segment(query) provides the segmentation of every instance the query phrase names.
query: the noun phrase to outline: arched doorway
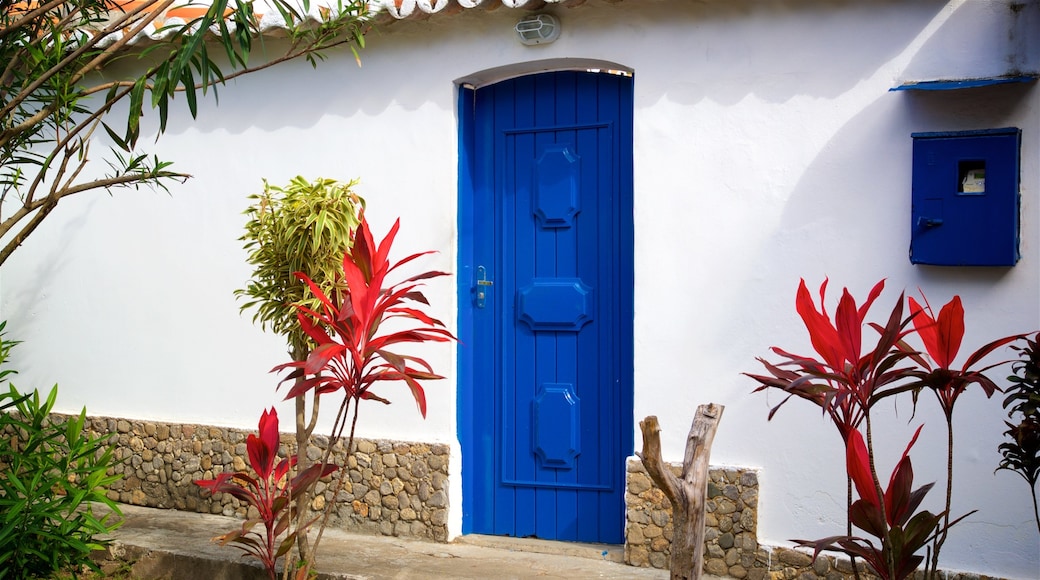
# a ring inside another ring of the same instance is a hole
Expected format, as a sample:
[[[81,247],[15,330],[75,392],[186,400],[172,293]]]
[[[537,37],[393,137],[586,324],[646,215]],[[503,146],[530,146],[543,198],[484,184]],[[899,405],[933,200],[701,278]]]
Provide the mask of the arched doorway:
[[[632,266],[632,76],[616,70],[584,68],[514,76],[478,87],[460,87],[459,322],[459,425],[463,456],[463,532],[588,542],[623,543],[625,459],[632,453]]]

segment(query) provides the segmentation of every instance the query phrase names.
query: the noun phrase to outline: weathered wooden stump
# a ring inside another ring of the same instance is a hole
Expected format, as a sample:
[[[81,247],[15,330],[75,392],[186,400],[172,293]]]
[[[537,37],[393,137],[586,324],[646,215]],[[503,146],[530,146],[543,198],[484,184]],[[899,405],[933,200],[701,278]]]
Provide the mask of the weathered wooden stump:
[[[643,440],[642,453],[637,453],[654,483],[660,488],[671,503],[674,534],[671,544],[670,575],[672,580],[700,580],[703,568],[705,510],[710,450],[724,407],[712,403],[698,406],[687,440],[681,478],[675,476],[664,463],[661,457],[660,427],[656,416],[647,416],[640,424]]]

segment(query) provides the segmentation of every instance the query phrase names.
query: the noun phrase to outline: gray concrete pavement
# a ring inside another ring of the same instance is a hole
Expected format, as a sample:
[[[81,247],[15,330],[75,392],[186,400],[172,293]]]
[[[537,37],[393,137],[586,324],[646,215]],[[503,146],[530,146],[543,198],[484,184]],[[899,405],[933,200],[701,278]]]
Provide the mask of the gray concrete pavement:
[[[318,573],[330,580],[401,580],[418,579],[503,580],[522,579],[555,580],[601,579],[632,580],[669,578],[666,571],[631,567],[620,563],[620,547],[478,536],[467,536],[448,544],[398,538],[352,534],[337,530],[327,530],[318,551]],[[239,520],[221,516],[123,505],[125,524],[112,535],[114,555],[133,563],[133,577],[142,580],[249,580],[265,578],[237,549],[217,545],[211,540],[241,524]]]

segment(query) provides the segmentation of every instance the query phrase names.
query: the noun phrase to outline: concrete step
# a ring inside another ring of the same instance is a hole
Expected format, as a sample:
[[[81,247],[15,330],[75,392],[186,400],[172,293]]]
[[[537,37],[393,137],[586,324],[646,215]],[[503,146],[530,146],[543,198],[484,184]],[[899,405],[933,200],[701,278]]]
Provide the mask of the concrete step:
[[[466,536],[447,544],[400,538],[362,535],[331,529],[326,531],[319,548],[317,570],[322,580],[527,580],[572,580],[595,578],[620,580],[667,579],[668,571],[631,567],[621,563],[621,547],[484,536]],[[223,516],[123,505],[125,524],[110,536],[113,541],[107,566],[114,568],[122,562],[130,563],[132,577],[137,580],[261,580],[266,577],[254,559],[242,558],[239,550],[218,545],[211,540],[241,525],[240,520]]]
[[[454,539],[455,543],[459,544],[521,552],[601,560],[617,563],[624,563],[624,547],[619,545],[553,541],[534,538],[518,538],[503,536],[495,536],[476,534],[468,534]]]

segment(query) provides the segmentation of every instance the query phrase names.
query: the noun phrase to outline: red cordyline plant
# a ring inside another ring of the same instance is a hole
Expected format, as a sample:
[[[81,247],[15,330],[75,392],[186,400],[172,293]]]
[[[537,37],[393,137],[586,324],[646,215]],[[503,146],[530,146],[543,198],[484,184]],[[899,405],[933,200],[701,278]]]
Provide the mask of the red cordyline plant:
[[[914,513],[934,484],[930,483],[912,491],[913,473],[909,453],[921,430],[919,426],[894,470],[882,496],[878,494],[876,475],[872,469],[871,456],[859,431],[852,430],[846,448],[847,471],[860,498],[849,506],[849,520],[854,526],[881,540],[881,548],[875,547],[871,540],[849,535],[831,537],[813,541],[795,540],[800,545],[813,548],[815,558],[822,550],[837,550],[853,557],[860,556],[883,578],[905,578],[912,574],[925,558],[915,553],[933,538],[941,517],[924,510]]]
[[[816,403],[833,422],[846,446],[849,514],[846,534],[814,541],[794,540],[801,545],[815,548],[814,558],[823,550],[839,551],[854,559],[861,556],[880,577],[889,580],[901,580],[913,572],[925,558],[915,553],[930,542],[932,557],[925,571],[935,573],[939,551],[949,528],[970,513],[951,522],[949,518],[952,480],[952,435],[948,438],[948,473],[946,510],[938,515],[925,511],[914,513],[932,484],[913,490],[909,451],[921,429],[916,432],[892,475],[887,489],[883,489],[874,464],[871,410],[880,399],[911,391],[915,402],[920,391],[928,387],[937,394],[952,434],[952,413],[957,397],[971,384],[980,384],[988,398],[999,388],[981,373],[997,365],[978,370],[971,368],[997,348],[1021,337],[1017,334],[994,341],[974,352],[960,369],[951,368],[964,334],[963,309],[957,296],[934,317],[911,297],[909,317],[903,318],[903,293],[883,325],[866,321],[869,310],[884,288],[883,279],[872,288],[866,301],[860,306],[845,288],[832,320],[825,307],[827,280],[821,284],[819,309],[802,279],[796,296],[796,308],[810,335],[815,356],[796,355],[774,346],[771,350],[785,360],[775,364],[759,357],[768,375],[746,374],[761,384],[754,392],[772,389],[784,391],[788,395],[768,413],[770,419],[792,396]],[[905,342],[916,332],[933,362]],[[880,548],[870,540],[851,535],[853,526],[880,540]],[[863,331],[869,326],[876,341],[864,346]],[[852,502],[853,484],[860,500]]]
[[[952,499],[954,430],[953,425],[953,413],[955,404],[960,395],[972,384],[978,385],[988,398],[1001,389],[983,373],[988,370],[1011,361],[1002,361],[977,370],[971,369],[996,349],[1026,336],[1021,334],[1000,338],[985,345],[970,355],[960,369],[953,368],[964,334],[964,311],[960,297],[955,295],[940,311],[936,317],[923,294],[924,308],[910,296],[909,303],[915,329],[934,365],[921,356],[914,357],[920,368],[907,373],[919,380],[921,385],[934,393],[944,414],[947,428],[947,479],[945,504],[946,510],[943,514],[943,524],[934,538],[931,548],[931,559],[926,565],[926,575],[934,575],[937,570],[940,550],[947,537],[950,526],[950,508]],[[919,389],[913,392],[916,406]],[[899,346],[909,352],[909,347],[904,343]]]
[[[251,556],[260,560],[271,580],[276,579],[276,567],[278,560],[291,550],[298,534],[304,533],[313,520],[293,530],[290,529],[294,520],[292,506],[297,495],[322,477],[336,470],[336,465],[316,464],[291,478],[289,476],[297,461],[296,455],[278,461],[279,437],[277,411],[273,408],[263,412],[258,425],[259,436],[250,434],[246,442],[250,465],[256,477],[252,477],[246,472],[225,472],[210,480],[195,480],[195,484],[215,494],[227,493],[257,510],[258,517],[247,519],[240,528],[213,539],[223,545],[232,544],[245,552],[245,556]],[[258,524],[263,524],[263,533],[253,530]],[[306,573],[295,576],[301,579],[306,577]]]
[[[773,346],[772,351],[786,360],[776,364],[757,357],[770,374],[764,375],[746,374],[762,384],[755,392],[776,387],[789,395],[769,412],[769,419],[792,397],[802,398],[819,406],[831,419],[844,441],[867,419],[869,432],[869,409],[881,398],[907,390],[910,386],[897,384],[906,374],[908,367],[897,367],[911,354],[895,347],[905,334],[904,329],[906,322],[902,320],[902,294],[884,327],[877,326],[878,342],[864,354],[862,336],[867,313],[884,288],[883,279],[873,287],[865,303],[860,306],[845,288],[832,321],[824,305],[828,280],[822,283],[819,291],[821,304],[818,310],[803,279],[796,295],[796,309],[808,330],[813,347],[820,358],[795,354]]]
[[[313,390],[315,397],[338,394],[342,397],[322,463],[328,463],[334,444],[341,439],[349,418],[350,429],[346,447],[348,452],[352,451],[359,401],[372,399],[389,405],[388,400],[371,391],[379,383],[402,381],[407,385],[423,418],[427,410],[425,393],[420,381],[440,379],[427,362],[420,358],[398,352],[397,348],[408,344],[451,341],[455,338],[440,321],[431,317],[422,310],[429,304],[421,291],[422,281],[448,274],[437,271],[428,271],[413,275],[397,283],[387,284],[387,277],[400,267],[431,252],[413,254],[395,263],[389,262],[389,252],[399,228],[399,219],[383,240],[375,244],[367,219],[363,216],[356,231],[352,248],[343,258],[343,278],[345,289],[329,297],[304,273],[297,273],[322,305],[318,310],[298,305],[298,319],[302,329],[317,345],[304,361],[292,361],[275,367],[272,372],[291,370],[282,382],[298,379],[287,394],[286,400]],[[329,502],[312,550],[316,550],[335,502]],[[332,497],[337,497],[343,481],[342,476]],[[304,563],[303,571],[308,571],[312,562]]]

